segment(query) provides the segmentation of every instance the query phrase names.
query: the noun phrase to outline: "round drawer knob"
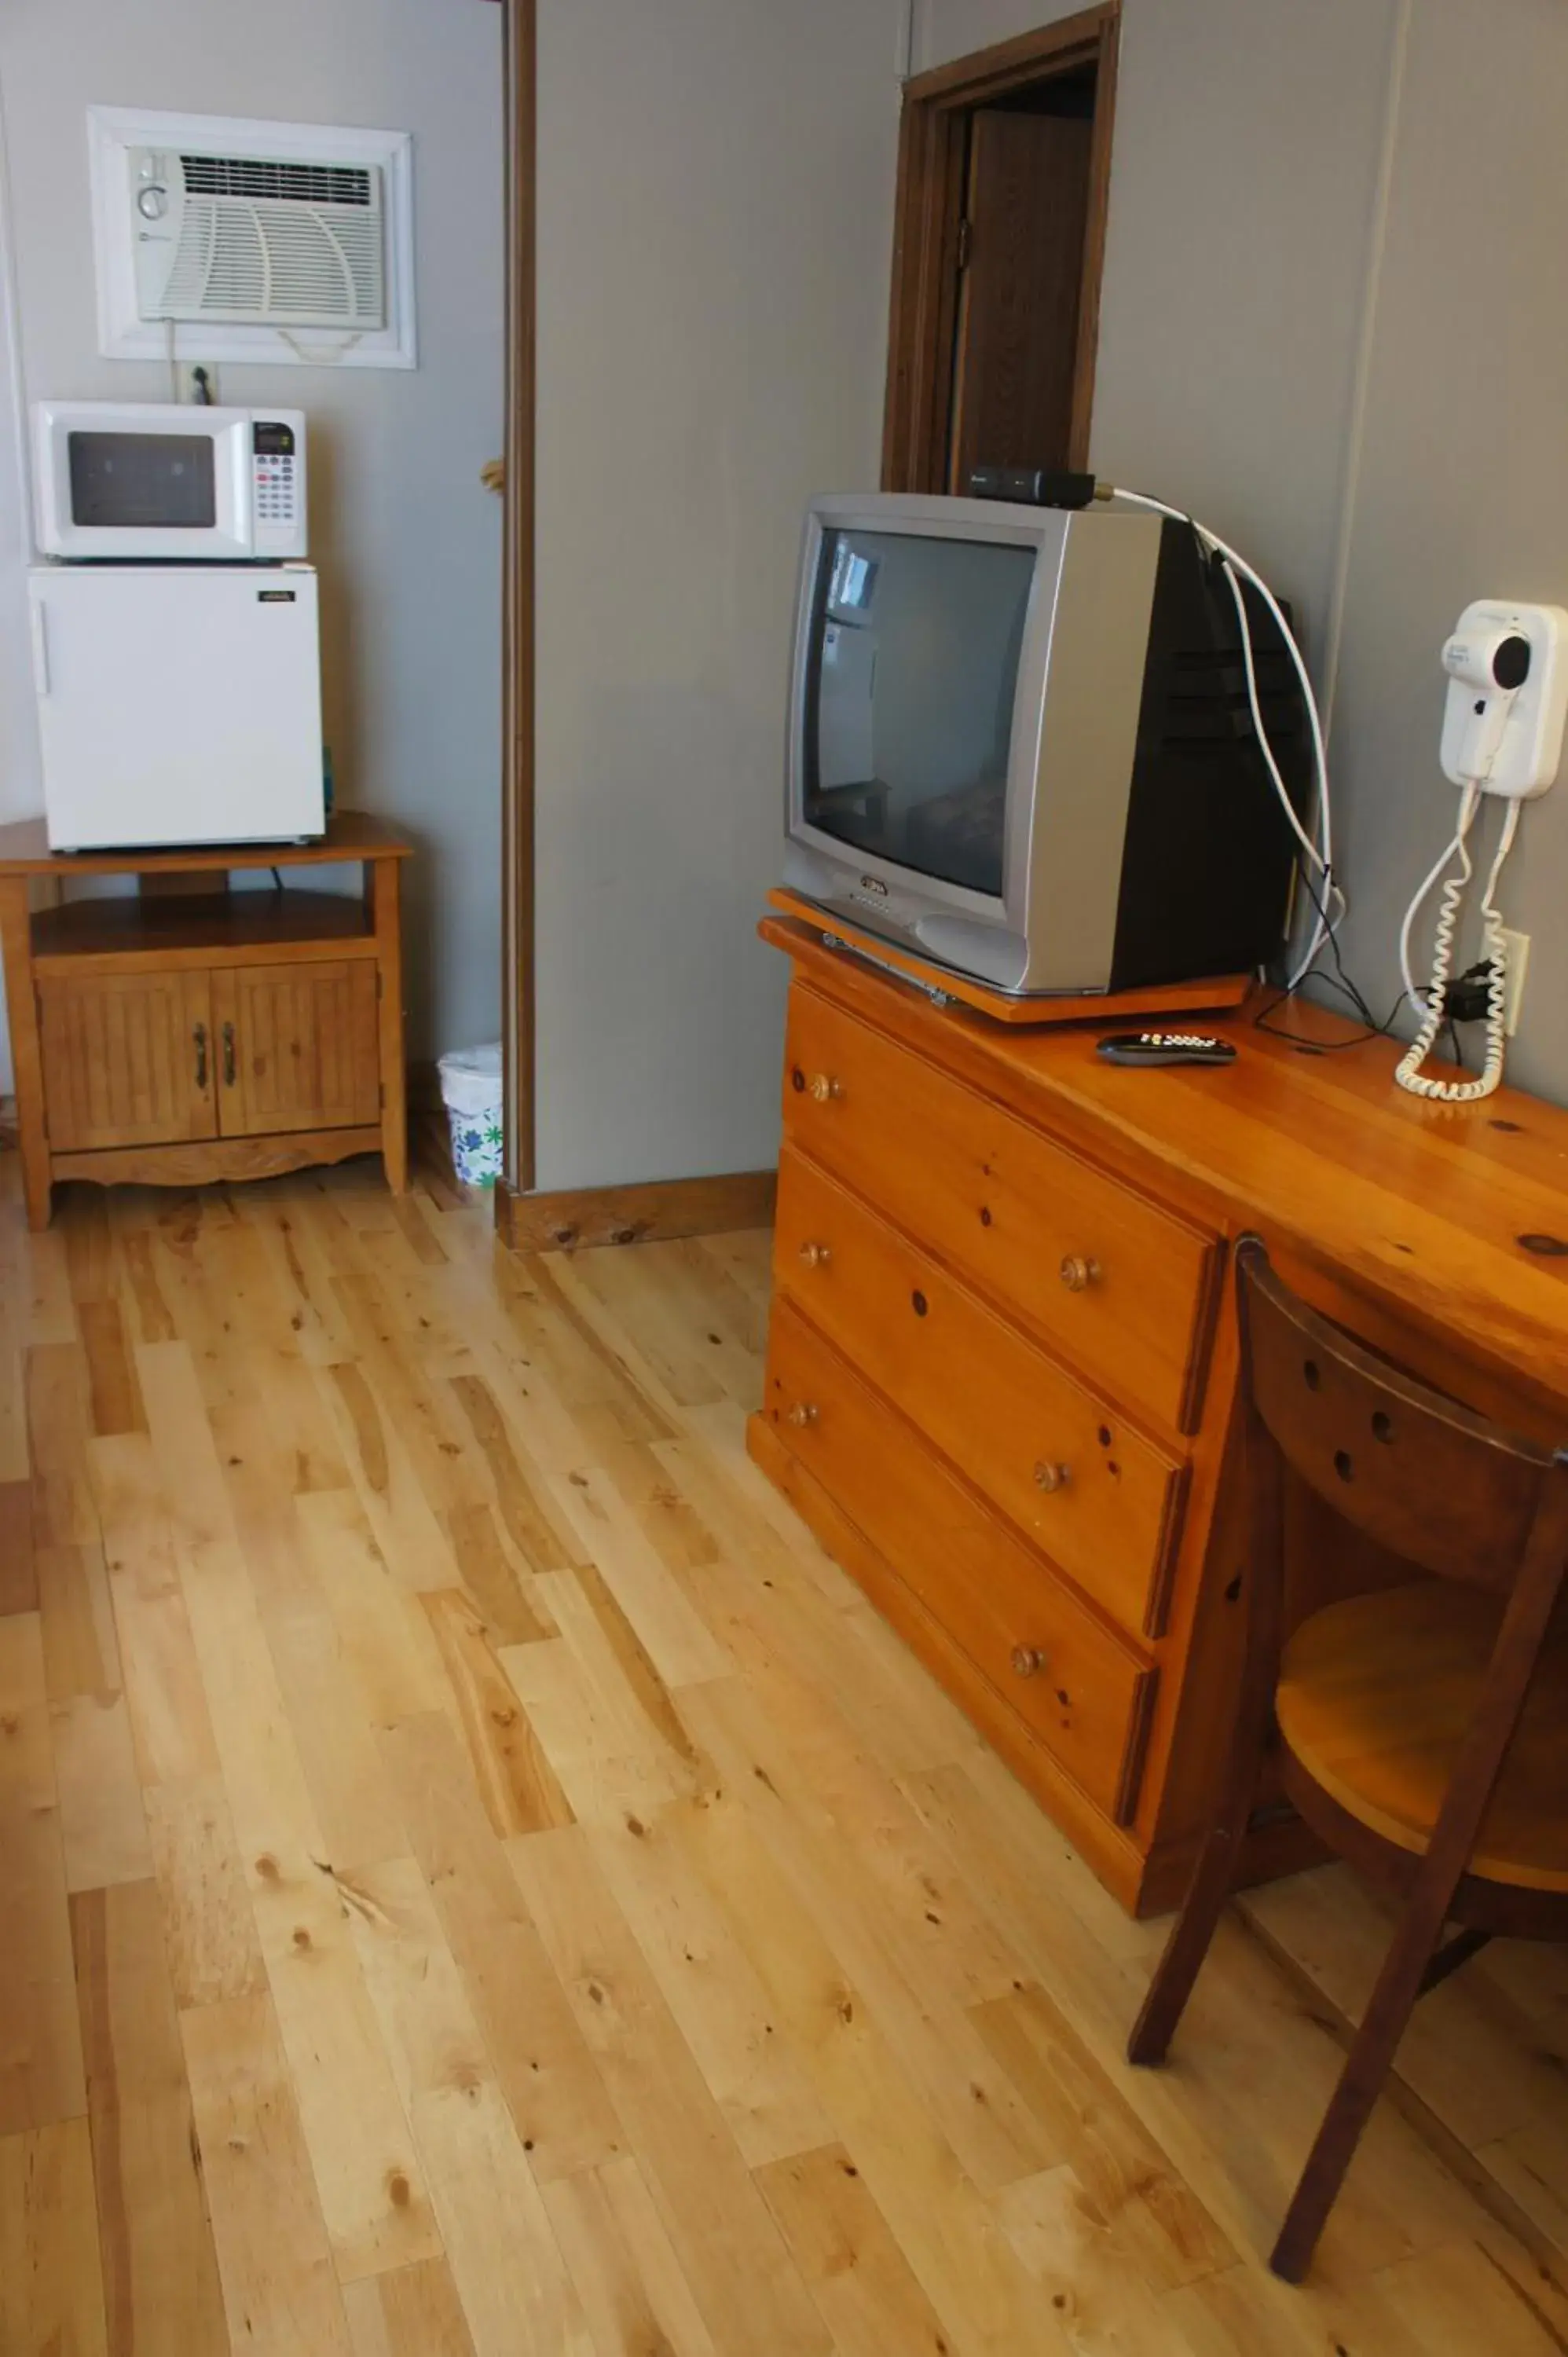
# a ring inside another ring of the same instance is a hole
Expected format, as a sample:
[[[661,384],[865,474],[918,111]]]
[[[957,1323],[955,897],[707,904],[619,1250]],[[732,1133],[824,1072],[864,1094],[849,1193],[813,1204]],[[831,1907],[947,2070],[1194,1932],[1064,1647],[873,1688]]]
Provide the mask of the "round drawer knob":
[[[793,1405],[788,1410],[787,1420],[793,1426],[803,1429],[814,1424],[818,1420],[819,1411],[814,1403],[801,1401]]]
[[[809,1093],[816,1103],[824,1103],[842,1097],[843,1093],[843,1083],[835,1077],[823,1072],[811,1075],[807,1085]]]
[[[1018,1676],[1026,1678],[1031,1677],[1042,1672],[1046,1665],[1046,1655],[1043,1650],[1031,1646],[1021,1644],[1012,1649],[1011,1666]]]
[[[831,1247],[825,1243],[808,1241],[801,1243],[799,1253],[800,1261],[809,1269],[819,1269],[827,1266],[832,1258]]]
[[[1068,1465],[1041,1461],[1034,1468],[1034,1478],[1036,1485],[1043,1492],[1053,1493],[1066,1485],[1070,1478]]]
[[[1080,1255],[1071,1254],[1063,1257],[1059,1271],[1061,1281],[1069,1291],[1081,1292],[1101,1276],[1101,1266],[1096,1259]]]

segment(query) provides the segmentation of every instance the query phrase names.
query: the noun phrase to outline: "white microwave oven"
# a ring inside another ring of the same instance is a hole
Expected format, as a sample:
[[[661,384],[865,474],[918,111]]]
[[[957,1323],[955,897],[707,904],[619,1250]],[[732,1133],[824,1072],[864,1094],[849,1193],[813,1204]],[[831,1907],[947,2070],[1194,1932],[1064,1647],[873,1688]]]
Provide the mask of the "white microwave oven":
[[[274,562],[303,559],[306,553],[306,471],[304,414],[200,405],[40,402],[33,409],[38,533],[41,554],[69,559]]]

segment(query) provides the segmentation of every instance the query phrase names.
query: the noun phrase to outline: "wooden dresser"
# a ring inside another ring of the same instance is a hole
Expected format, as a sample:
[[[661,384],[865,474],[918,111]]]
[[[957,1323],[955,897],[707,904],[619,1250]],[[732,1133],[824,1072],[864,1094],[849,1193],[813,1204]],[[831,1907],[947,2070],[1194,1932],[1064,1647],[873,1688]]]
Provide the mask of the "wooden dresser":
[[[406,1184],[406,1134],[399,880],[412,845],[373,817],[336,812],[322,840],[305,845],[231,845],[156,853],[50,854],[41,818],[0,828],[0,928],[28,1220],[47,1225],[54,1178],[193,1185],[214,1179],[252,1178],[380,1150],[394,1192]],[[298,873],[330,863],[360,863],[364,892],[357,899],[300,888]],[[59,900],[60,883],[102,875],[134,876],[138,889],[126,897]],[[276,869],[277,890],[231,890],[229,871]]]
[[[1240,1049],[1233,1068],[1123,1071],[1096,1059],[1094,1028],[1010,1032],[875,970],[799,922],[770,918],[762,936],[792,957],[771,1335],[764,1405],[749,1428],[753,1454],[1128,1906],[1152,1911],[1179,1898],[1227,1737],[1243,1580],[1232,1422],[1238,1357],[1228,1245],[1248,1227],[1262,1232],[1290,1281],[1406,1366],[1539,1437],[1568,1441],[1568,1115],[1514,1092],[1466,1109],[1427,1104],[1393,1089],[1389,1043],[1331,1050],[1352,1028],[1306,1008],[1289,1017],[1322,1051],[1305,1053],[1235,1017],[1218,1024]],[[1293,1500],[1294,1544],[1353,1584],[1400,1573],[1350,1545],[1343,1526],[1305,1492]],[[1276,1871],[1312,1855],[1305,1832],[1283,1805],[1259,1813],[1255,1870]]]

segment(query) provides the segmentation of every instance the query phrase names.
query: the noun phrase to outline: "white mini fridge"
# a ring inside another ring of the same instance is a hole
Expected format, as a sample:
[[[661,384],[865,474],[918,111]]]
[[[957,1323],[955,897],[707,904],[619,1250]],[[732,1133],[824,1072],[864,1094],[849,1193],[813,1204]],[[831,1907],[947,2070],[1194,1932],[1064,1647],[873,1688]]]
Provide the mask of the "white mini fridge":
[[[57,851],[294,841],[319,837],[325,827],[317,574],[308,565],[37,565],[27,575],[48,843]]]

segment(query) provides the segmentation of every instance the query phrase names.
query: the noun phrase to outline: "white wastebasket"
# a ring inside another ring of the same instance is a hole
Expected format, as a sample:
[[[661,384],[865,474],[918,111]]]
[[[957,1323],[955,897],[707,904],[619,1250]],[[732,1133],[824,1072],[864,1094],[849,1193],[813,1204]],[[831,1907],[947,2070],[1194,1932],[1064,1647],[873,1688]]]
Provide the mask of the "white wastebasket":
[[[491,1189],[502,1171],[502,1114],[501,1044],[498,1042],[448,1053],[439,1058],[438,1070],[443,1100],[448,1116],[454,1168],[460,1183]]]

